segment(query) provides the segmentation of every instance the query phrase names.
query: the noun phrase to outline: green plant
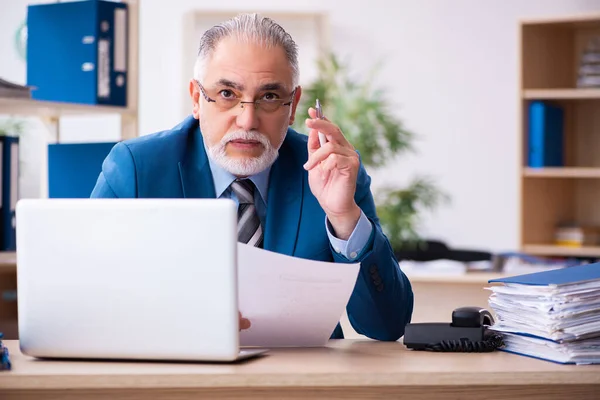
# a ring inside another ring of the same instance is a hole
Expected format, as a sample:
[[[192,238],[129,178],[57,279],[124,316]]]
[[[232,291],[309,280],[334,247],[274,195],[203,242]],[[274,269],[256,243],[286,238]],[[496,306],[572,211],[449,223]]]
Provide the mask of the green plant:
[[[379,194],[380,199],[376,208],[383,229],[389,238],[393,248],[397,250],[401,248],[407,248],[420,245],[421,239],[416,229],[419,222],[419,215],[424,211],[431,211],[444,201],[450,200],[448,196],[437,189],[434,183],[429,178],[423,177],[416,177],[405,189],[399,189],[387,187],[381,190]]]
[[[408,130],[392,111],[393,105],[387,100],[385,91],[374,87],[373,79],[379,71],[379,65],[372,69],[368,77],[362,81],[350,76],[348,64],[341,62],[335,54],[331,53],[318,61],[318,79],[303,89],[303,95],[298,110],[299,115],[307,115],[308,107],[314,107],[317,98],[323,103],[325,116],[337,125],[359,153],[363,164],[375,168],[383,167],[396,159],[401,154],[415,150],[413,143],[416,135]],[[400,189],[391,187],[382,188],[375,196],[377,210],[382,226],[394,249],[397,250],[419,242],[418,228],[419,216],[423,211],[432,210],[450,198],[437,189],[433,181],[426,177],[416,177],[407,188]],[[293,127],[298,131],[307,133],[303,118],[298,118]]]
[[[20,136],[24,133],[25,129],[25,123],[23,120],[13,119],[6,119],[4,120],[0,120],[0,136]]]

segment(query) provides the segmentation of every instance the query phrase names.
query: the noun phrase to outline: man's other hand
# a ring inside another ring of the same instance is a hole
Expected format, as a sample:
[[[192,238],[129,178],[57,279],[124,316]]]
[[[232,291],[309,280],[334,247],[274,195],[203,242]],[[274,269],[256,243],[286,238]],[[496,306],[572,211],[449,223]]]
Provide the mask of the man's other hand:
[[[242,316],[241,312],[239,312],[239,328],[240,332],[242,330],[249,329],[251,325],[250,321]]]

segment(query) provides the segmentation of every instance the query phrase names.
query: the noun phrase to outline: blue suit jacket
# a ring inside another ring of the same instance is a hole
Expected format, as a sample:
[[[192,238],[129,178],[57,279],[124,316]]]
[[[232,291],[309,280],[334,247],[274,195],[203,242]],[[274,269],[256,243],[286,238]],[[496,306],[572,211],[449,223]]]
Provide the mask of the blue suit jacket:
[[[91,198],[216,198],[214,185],[198,122],[194,117],[189,117],[173,129],[143,136],[116,144],[105,160]],[[347,263],[351,262],[333,250],[327,235],[325,224],[325,214],[309,188],[307,171],[302,167],[308,158],[307,136],[289,129],[280,150],[278,158],[271,170],[267,200],[268,207],[264,232],[264,249],[307,259]],[[413,308],[413,295],[410,282],[400,269],[389,242],[381,230],[370,188],[370,178],[361,164],[357,180],[355,201],[373,224],[374,229],[367,245],[356,261],[361,263],[359,275],[347,307],[348,317],[354,329],[359,333],[376,340],[398,340],[404,333],[405,326],[410,320]],[[339,323],[331,338],[343,338],[343,333]]]

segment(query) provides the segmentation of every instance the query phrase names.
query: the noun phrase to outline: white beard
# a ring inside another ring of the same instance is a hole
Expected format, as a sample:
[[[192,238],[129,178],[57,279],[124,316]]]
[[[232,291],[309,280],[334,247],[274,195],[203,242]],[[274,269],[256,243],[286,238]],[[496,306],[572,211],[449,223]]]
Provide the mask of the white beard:
[[[226,134],[219,143],[211,146],[207,146],[209,155],[217,164],[230,173],[237,176],[249,176],[257,174],[263,171],[273,164],[278,156],[278,149],[274,148],[266,136],[256,131],[237,131]],[[252,140],[260,142],[264,146],[264,151],[259,157],[243,158],[231,158],[227,156],[225,148],[228,142],[234,140]]]

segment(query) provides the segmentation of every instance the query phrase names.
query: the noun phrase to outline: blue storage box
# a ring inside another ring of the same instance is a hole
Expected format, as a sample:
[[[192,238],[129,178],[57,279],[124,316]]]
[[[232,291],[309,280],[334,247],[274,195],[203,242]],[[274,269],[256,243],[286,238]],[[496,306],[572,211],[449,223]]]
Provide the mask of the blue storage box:
[[[32,98],[41,100],[99,105],[127,106],[128,13],[127,4],[98,0],[87,0],[71,2],[29,5],[27,15],[27,85],[33,86]]]
[[[50,144],[48,147],[48,192],[49,198],[89,198],[96,183],[99,175],[102,169],[102,163],[116,143],[112,142],[104,143],[84,143],[62,144]]]

